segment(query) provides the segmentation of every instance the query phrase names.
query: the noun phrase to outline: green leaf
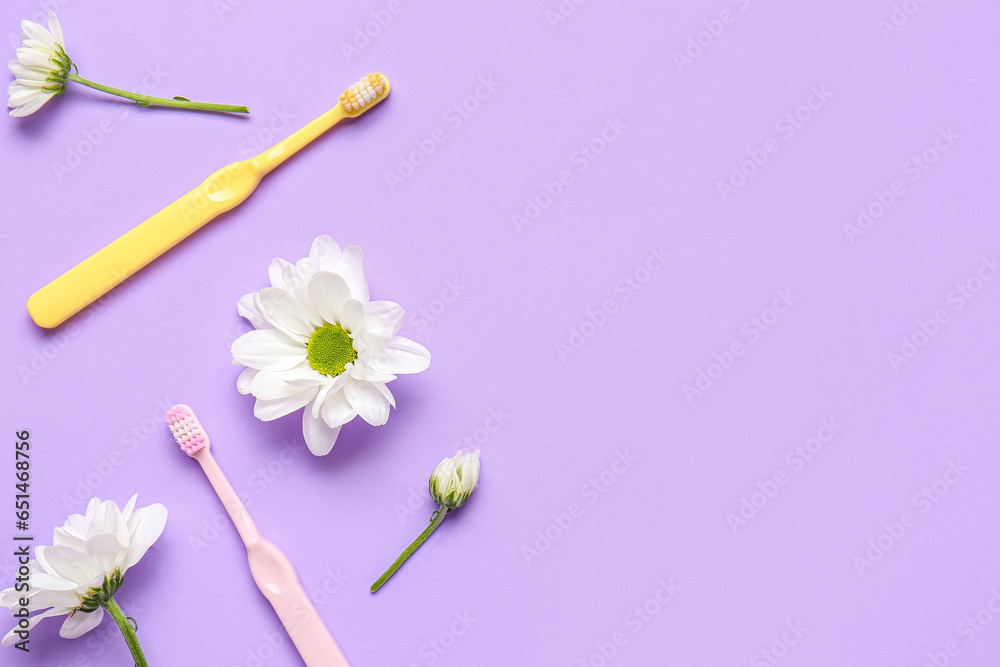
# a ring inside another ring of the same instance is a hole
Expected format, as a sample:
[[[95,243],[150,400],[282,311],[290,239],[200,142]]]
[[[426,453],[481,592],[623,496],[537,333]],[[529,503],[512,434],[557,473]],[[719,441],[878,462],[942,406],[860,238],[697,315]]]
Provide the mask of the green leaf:
[[[192,101],[188,98],[187,98],[180,96],[174,96],[173,99],[176,100],[188,102]]]

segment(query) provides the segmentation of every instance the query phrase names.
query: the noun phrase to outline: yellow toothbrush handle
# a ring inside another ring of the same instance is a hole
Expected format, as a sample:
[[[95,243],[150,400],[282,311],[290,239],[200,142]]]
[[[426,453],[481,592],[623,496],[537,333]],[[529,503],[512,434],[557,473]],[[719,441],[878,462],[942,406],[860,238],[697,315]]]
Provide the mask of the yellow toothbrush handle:
[[[50,328],[58,326],[221,213],[235,207],[253,192],[263,175],[255,159],[227,165],[210,176],[200,185],[33,294],[28,300],[27,309],[33,320],[41,327]]]
[[[371,74],[343,93],[340,103],[283,141],[252,159],[230,164],[211,175],[199,186],[33,294],[26,303],[29,313],[38,326],[53,329],[112,289],[218,215],[237,206],[253,192],[263,176],[345,118],[356,117],[374,106],[389,94],[389,81],[380,74]]]
[[[341,106],[337,105],[271,148],[261,153],[252,160],[258,167],[263,175],[269,172],[300,150],[344,119],[350,117]]]

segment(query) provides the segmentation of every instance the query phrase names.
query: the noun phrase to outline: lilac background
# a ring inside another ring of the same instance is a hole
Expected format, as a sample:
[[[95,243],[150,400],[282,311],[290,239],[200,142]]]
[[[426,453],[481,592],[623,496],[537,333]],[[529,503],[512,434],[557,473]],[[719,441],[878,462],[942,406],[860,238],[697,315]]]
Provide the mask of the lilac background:
[[[380,665],[995,665],[1000,642],[1000,580],[997,331],[997,258],[997,5],[989,2],[842,2],[572,3],[553,0],[462,6],[398,0],[396,15],[353,54],[341,51],[389,2],[186,0],[150,3],[13,0],[0,9],[8,52],[20,19],[58,5],[69,48],[84,75],[109,84],[252,107],[251,118],[138,108],[77,87],[30,118],[0,122],[4,372],[3,429],[32,431],[33,533],[41,544],[89,496],[165,504],[171,512],[164,536],[129,575],[118,598],[137,619],[151,665],[293,665],[302,664],[246,568],[242,545],[197,465],[179,452],[160,419],[173,402],[193,405],[213,439],[216,456],[267,536],[286,551],[353,665]],[[266,424],[253,419],[251,398],[237,395],[229,343],[249,327],[234,311],[239,296],[264,287],[270,258],[299,259],[321,232],[363,248],[372,295],[407,307],[406,333],[432,350],[430,370],[392,383],[399,405],[382,429],[353,422],[327,458],[304,451],[297,415]],[[63,328],[49,333],[34,326],[23,308],[27,295],[226,165],[280,139],[329,108],[346,85],[376,69],[392,79],[391,98],[360,121],[338,127],[270,176],[241,208],[217,220]],[[425,477],[466,441],[483,448],[482,486],[378,595],[366,589],[431,516]],[[40,624],[27,655],[5,648],[5,665],[131,665],[117,630],[107,621],[75,642],[58,639],[58,621]],[[13,447],[0,458],[0,575],[11,581]],[[386,178],[440,127],[446,139],[399,183]],[[528,197],[545,206],[530,224],[514,224]],[[794,453],[819,433],[828,441],[807,461]],[[724,197],[718,186],[741,168],[753,173]],[[881,216],[865,229],[849,229],[867,206]],[[553,201],[541,193],[564,172],[565,185]],[[768,313],[781,290],[792,305]],[[456,124],[453,105],[476,107]],[[906,340],[921,346],[900,364]]]

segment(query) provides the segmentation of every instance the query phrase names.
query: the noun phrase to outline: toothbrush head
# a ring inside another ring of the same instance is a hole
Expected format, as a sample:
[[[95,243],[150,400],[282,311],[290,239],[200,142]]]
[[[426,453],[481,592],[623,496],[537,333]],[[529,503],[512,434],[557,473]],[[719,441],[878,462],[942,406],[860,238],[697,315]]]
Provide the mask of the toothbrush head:
[[[385,76],[380,73],[371,73],[344,91],[339,99],[339,104],[349,116],[356,116],[360,115],[387,97],[390,88],[389,83]]]
[[[183,451],[190,456],[194,457],[202,450],[210,446],[210,441],[208,436],[201,424],[189,406],[180,404],[171,408],[166,414],[166,420],[175,439]]]

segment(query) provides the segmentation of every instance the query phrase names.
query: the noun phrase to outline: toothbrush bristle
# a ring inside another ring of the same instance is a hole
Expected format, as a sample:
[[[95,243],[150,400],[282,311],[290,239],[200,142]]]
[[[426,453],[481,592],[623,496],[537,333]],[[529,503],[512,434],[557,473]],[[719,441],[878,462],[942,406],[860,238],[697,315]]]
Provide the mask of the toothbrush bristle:
[[[200,451],[210,444],[207,434],[199,421],[189,406],[181,404],[173,406],[166,414],[166,421],[175,439],[185,453],[193,457]]]
[[[371,73],[344,91],[339,99],[339,104],[349,115],[358,115],[385,98],[388,93],[389,85],[387,79],[380,73]]]

